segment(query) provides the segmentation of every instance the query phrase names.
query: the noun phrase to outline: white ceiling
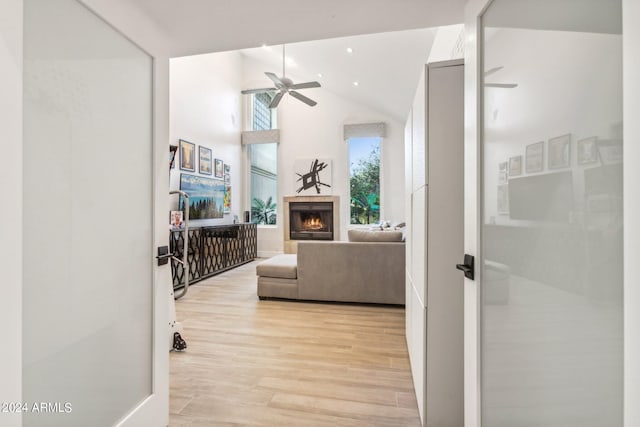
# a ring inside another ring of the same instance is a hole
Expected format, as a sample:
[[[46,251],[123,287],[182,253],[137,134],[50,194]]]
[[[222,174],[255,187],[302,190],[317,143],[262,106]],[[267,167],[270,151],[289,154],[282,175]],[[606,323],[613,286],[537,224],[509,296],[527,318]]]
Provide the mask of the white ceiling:
[[[401,120],[406,119],[422,64],[426,63],[434,37],[434,31],[424,29],[463,22],[465,0],[325,0],[321,1],[301,0],[182,0],[178,1],[156,0],[118,0],[133,5],[154,22],[169,40],[168,51],[171,57],[254,48],[264,45],[277,46],[287,42],[290,55],[298,64],[298,69],[291,71],[291,77],[298,76],[305,81],[318,79],[324,87],[303,91],[311,98],[314,90],[328,90]],[[247,56],[266,63],[269,69],[263,69],[282,75],[281,50],[277,49],[270,55],[262,49],[243,51]],[[272,86],[265,76],[263,83],[257,81],[260,87]],[[348,44],[355,52],[348,57],[345,50]],[[321,80],[317,76],[318,71],[325,75]],[[357,80],[360,86],[355,87],[352,83]]]
[[[433,28],[338,38],[290,44],[286,45],[286,75],[297,83],[316,80],[322,84],[321,88],[305,89],[299,91],[312,99],[317,91],[327,90],[402,121],[406,119],[414,94],[416,85],[422,68],[427,61],[436,30]],[[248,49],[240,51],[247,57],[260,62],[261,72],[269,71],[282,76],[282,45],[268,47]],[[272,82],[263,74],[259,79],[248,81],[246,89],[268,87],[273,87]],[[347,48],[352,48],[352,53],[347,53]]]
[[[325,0],[321,1],[301,0],[182,0],[178,1],[156,0],[119,0],[136,6],[156,23],[160,29],[168,34],[170,41],[169,52],[172,57],[257,47],[263,44],[272,45],[337,37],[440,26],[463,22],[463,11],[466,0]]]

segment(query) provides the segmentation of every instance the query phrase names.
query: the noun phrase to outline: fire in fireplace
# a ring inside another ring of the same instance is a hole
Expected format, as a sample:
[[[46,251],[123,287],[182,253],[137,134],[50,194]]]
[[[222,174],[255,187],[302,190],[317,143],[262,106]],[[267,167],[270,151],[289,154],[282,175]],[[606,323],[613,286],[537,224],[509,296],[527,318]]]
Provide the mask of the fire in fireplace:
[[[290,240],[333,240],[333,203],[329,202],[289,202],[290,226]]]

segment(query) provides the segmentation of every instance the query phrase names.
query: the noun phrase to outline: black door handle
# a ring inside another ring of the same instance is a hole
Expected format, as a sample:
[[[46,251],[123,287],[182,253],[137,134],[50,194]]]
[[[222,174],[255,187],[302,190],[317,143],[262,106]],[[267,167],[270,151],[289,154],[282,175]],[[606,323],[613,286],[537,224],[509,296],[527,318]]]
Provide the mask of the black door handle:
[[[456,269],[463,271],[466,278],[474,280],[475,275],[474,268],[474,256],[466,254],[464,256],[464,264],[456,264]]]
[[[160,246],[162,247],[158,247],[158,256],[156,256],[157,261],[158,259],[158,264],[159,266],[164,265],[168,263],[168,259],[172,257],[174,253],[170,253],[168,247],[166,246]]]

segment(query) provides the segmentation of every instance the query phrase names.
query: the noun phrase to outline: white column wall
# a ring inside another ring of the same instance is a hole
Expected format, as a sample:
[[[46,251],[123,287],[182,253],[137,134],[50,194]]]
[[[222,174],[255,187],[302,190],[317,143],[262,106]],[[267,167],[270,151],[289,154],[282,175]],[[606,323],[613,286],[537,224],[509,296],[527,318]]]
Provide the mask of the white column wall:
[[[3,225],[0,249],[0,263],[2,296],[0,300],[0,322],[2,326],[2,341],[3,349],[0,354],[0,402],[20,402],[22,393],[21,384],[22,362],[22,206],[22,80],[23,60],[22,35],[23,29],[22,0],[3,0],[0,4],[0,90],[0,116],[2,120],[0,128],[0,146],[4,161],[0,171],[0,180],[3,184],[3,202],[0,211],[0,221]],[[0,413],[0,425],[11,427],[21,426],[21,417],[19,413]]]

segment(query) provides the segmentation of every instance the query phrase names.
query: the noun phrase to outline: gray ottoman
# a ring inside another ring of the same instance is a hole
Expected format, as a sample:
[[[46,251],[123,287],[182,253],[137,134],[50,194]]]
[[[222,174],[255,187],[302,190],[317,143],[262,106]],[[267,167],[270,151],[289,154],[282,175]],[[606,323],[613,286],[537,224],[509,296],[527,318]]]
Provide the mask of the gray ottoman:
[[[257,282],[257,294],[260,299],[264,299],[268,297],[279,298],[294,299],[298,299],[297,266],[297,254],[281,254],[266,260],[260,263],[256,266]]]

